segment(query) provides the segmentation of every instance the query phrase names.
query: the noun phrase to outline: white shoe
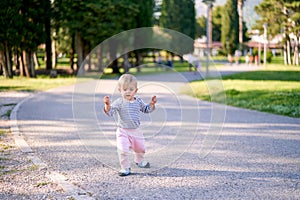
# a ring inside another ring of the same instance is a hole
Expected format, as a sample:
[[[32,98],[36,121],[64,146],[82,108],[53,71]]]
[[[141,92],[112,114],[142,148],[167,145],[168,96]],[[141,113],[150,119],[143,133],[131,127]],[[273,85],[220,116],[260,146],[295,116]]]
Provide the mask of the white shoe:
[[[137,166],[141,168],[150,168],[150,163],[146,161],[141,161],[140,163],[136,163]]]
[[[126,176],[130,175],[131,171],[129,167],[128,169],[122,169],[118,172],[119,176]]]

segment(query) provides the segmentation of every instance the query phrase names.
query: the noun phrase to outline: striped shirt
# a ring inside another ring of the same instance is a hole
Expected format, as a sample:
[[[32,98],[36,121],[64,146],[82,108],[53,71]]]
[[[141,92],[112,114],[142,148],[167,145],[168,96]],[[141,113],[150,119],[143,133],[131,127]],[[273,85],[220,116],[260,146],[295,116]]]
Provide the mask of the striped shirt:
[[[140,116],[141,112],[145,113],[149,113],[153,111],[153,110],[149,104],[144,103],[142,99],[138,97],[135,97],[133,101],[129,101],[124,99],[120,97],[111,104],[110,112],[105,113],[109,116],[114,116],[118,127],[123,128],[135,129],[139,127],[140,125]]]

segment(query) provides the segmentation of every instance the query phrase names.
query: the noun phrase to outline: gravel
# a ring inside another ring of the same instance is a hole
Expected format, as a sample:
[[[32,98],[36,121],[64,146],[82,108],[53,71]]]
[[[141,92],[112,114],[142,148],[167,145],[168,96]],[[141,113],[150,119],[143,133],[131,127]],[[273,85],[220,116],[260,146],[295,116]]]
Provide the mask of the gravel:
[[[0,136],[0,186],[1,190],[0,195],[0,200],[13,200],[30,199],[34,200],[41,199],[72,199],[72,197],[65,194],[61,187],[49,178],[49,170],[46,168],[40,168],[32,162],[32,155],[21,151],[16,145],[14,138],[10,130],[9,116],[14,107],[21,101],[32,94],[28,92],[0,92],[0,130],[2,133]]]

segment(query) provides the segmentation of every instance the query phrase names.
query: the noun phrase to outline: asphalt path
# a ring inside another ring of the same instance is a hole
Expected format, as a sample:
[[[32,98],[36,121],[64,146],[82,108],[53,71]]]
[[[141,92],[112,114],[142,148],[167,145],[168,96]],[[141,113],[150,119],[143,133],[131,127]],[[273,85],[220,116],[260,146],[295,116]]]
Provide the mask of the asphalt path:
[[[76,198],[108,199],[300,199],[300,119],[292,118],[200,101],[194,98],[180,94],[180,88],[188,81],[194,79],[197,75],[192,72],[184,74],[173,73],[160,75],[139,77],[139,95],[146,101],[150,101],[151,95],[157,95],[158,102],[156,110],[152,114],[143,116],[141,128],[145,134],[147,149],[146,159],[151,163],[152,168],[142,170],[132,165],[133,174],[127,177],[121,177],[117,176],[118,164],[115,143],[115,126],[114,119],[105,116],[102,111],[103,107],[102,98],[108,94],[113,99],[117,97],[116,80],[98,80],[86,82],[81,82],[72,86],[62,87],[39,93],[29,98],[19,105],[16,116],[18,129],[36,157],[51,171],[53,180],[56,174],[64,176],[62,184],[66,192],[77,192]],[[72,187],[69,191],[66,185]]]

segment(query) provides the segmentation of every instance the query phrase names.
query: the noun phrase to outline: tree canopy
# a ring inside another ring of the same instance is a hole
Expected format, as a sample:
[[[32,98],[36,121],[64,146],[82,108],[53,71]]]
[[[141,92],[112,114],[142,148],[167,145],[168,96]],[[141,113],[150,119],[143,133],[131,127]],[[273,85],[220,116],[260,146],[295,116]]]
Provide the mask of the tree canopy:
[[[238,15],[237,6],[237,0],[227,0],[226,5],[225,3],[224,11],[222,17],[222,33],[221,38],[223,46],[226,49],[227,53],[232,55],[238,47],[239,41],[239,23],[238,19],[239,19]]]
[[[161,10],[161,15],[159,19],[159,26],[165,28],[171,29],[177,31],[186,35],[192,38],[193,39],[195,38],[196,30],[195,8],[195,4],[194,0],[164,0],[162,1]],[[175,43],[178,42],[178,44],[174,44],[174,46],[178,46],[180,45],[180,41],[174,41]],[[193,49],[186,49],[187,53],[189,53],[193,51]]]
[[[284,60],[285,64],[289,64],[299,65],[299,50],[300,28],[300,2],[293,0],[263,0],[259,5],[255,7],[256,12],[261,16],[261,19],[257,21],[257,23],[255,27],[263,32],[263,24],[267,25],[268,34],[272,36],[280,35],[284,36],[283,37]],[[294,57],[292,62],[291,53],[294,52]],[[293,50],[290,49],[293,47]]]
[[[85,1],[77,0],[56,0],[52,1],[48,0],[44,1],[34,0],[3,0],[0,6],[1,24],[0,41],[0,70],[4,71],[5,76],[9,77],[13,76],[11,63],[12,59],[11,55],[15,55],[16,51],[25,52],[24,54],[17,54],[21,59],[25,71],[33,72],[28,76],[34,76],[33,55],[37,48],[41,44],[46,44],[47,55],[47,61],[51,60],[51,53],[55,55],[55,49],[51,51],[51,40],[55,42],[60,50],[73,54],[77,53],[79,65],[91,49],[104,40],[122,31],[134,28],[146,26],[152,26],[153,20],[153,12],[154,0],[148,0],[143,1],[133,0],[89,0]],[[51,63],[46,65],[48,69],[51,69]],[[31,54],[27,56],[25,54]]]
[[[185,34],[194,39],[195,37],[195,27],[196,23],[195,14],[195,5],[194,0],[163,0],[162,3],[160,20],[159,21],[159,25],[164,28],[168,28],[182,33]]]

